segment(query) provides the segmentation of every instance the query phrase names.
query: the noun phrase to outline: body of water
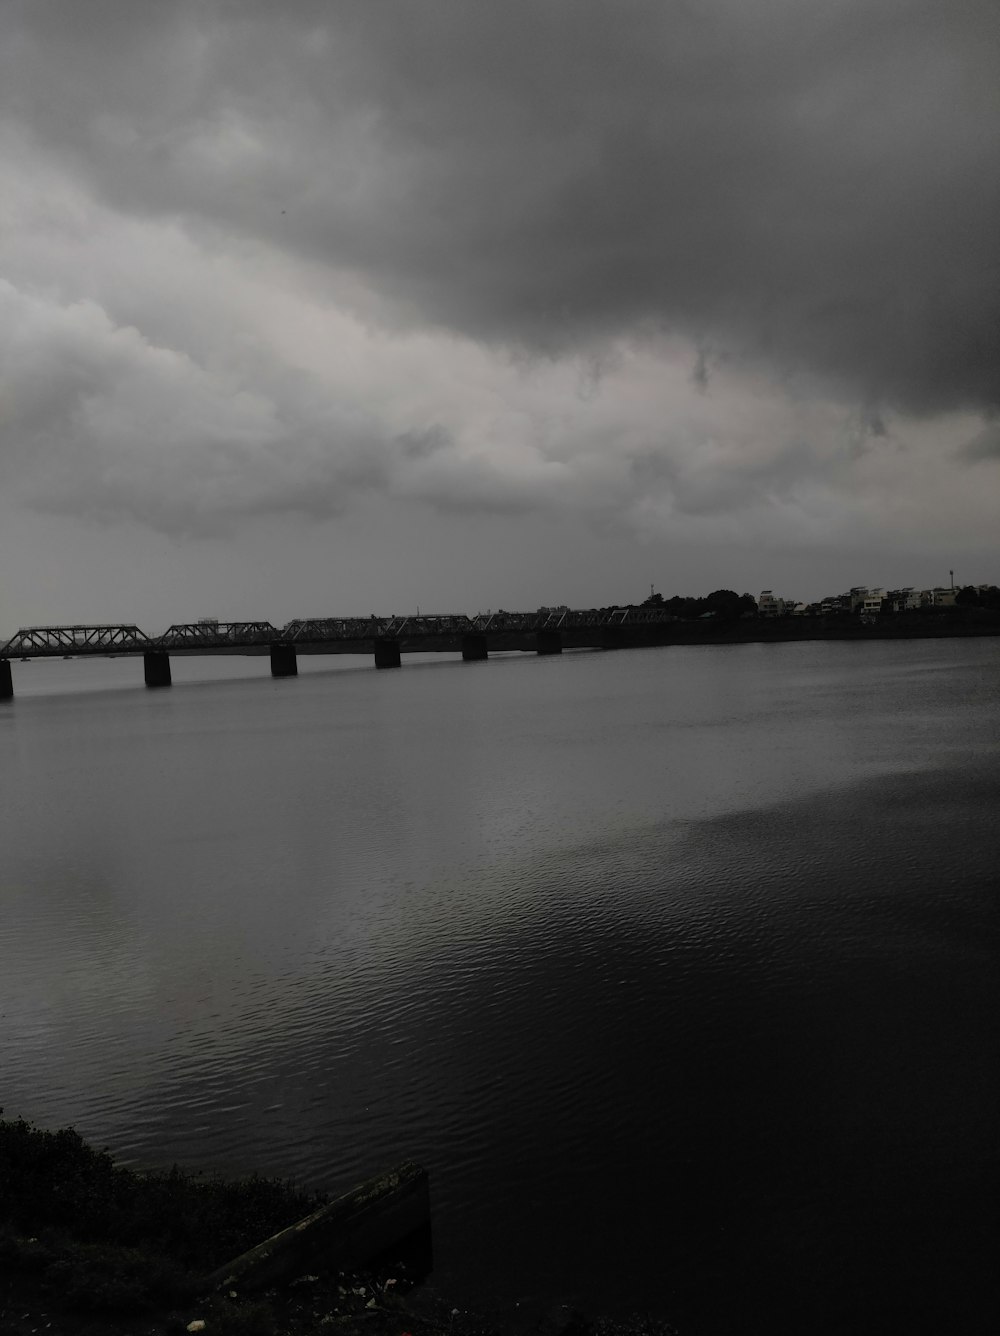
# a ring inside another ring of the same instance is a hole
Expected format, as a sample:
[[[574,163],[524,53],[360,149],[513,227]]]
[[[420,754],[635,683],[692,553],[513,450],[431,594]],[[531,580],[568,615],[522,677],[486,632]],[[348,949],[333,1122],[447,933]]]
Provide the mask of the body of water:
[[[298,679],[271,680],[265,659],[174,659],[171,690],[146,691],[138,660],[15,663],[16,699],[0,709],[0,1106],[49,1127],[70,1123],[126,1163],[276,1173],[335,1192],[392,1163],[413,1158],[431,1170],[438,1285],[458,1301],[506,1309],[547,1300],[615,1314],[650,1308],[694,1336],[717,1333],[993,1331],[1000,1096],[997,869],[1000,786],[1000,640],[728,645],[499,658],[475,665],[431,655],[379,673],[366,661],[301,659]]]

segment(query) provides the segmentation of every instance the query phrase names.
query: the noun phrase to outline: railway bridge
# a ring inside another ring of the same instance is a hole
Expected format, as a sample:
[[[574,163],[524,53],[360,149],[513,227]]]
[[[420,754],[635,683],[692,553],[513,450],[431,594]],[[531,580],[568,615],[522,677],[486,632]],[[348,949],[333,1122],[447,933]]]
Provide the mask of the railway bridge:
[[[142,656],[145,684],[151,688],[171,685],[170,657],[200,655],[249,655],[269,657],[271,674],[276,677],[296,676],[299,654],[372,654],[377,669],[400,667],[403,653],[459,652],[466,661],[484,661],[490,652],[523,651],[546,655],[561,653],[563,648],[615,648],[664,643],[673,618],[659,608],[627,607],[581,610],[560,609],[531,612],[494,612],[474,615],[350,616],[294,620],[279,629],[267,621],[229,622],[206,620],[172,625],[159,636],[149,636],[135,624],[73,625],[22,628],[0,647],[0,700],[13,697],[13,659]]]

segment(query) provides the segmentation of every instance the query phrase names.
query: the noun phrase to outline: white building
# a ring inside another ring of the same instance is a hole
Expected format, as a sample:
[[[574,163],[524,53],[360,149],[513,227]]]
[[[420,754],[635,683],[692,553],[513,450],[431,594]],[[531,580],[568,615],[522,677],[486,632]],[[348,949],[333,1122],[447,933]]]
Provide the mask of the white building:
[[[784,600],[775,596],[771,590],[761,592],[758,601],[758,613],[762,616],[783,616],[786,610],[786,605]]]

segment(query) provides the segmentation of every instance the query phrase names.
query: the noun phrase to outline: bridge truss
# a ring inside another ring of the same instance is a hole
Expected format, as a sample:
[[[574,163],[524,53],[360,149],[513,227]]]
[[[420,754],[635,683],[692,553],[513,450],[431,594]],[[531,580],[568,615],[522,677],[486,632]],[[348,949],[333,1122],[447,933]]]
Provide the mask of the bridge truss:
[[[472,619],[471,629],[481,633],[529,633],[541,630],[573,630],[609,626],[631,626],[669,623],[677,619],[660,608],[625,606],[599,609],[572,610],[567,608],[544,609],[531,613],[498,611],[494,613],[478,614]]]
[[[151,648],[151,641],[135,624],[121,625],[81,625],[23,628],[4,645],[0,646],[0,657],[31,657],[144,652]]]
[[[380,617],[376,616],[360,617],[304,619],[289,622],[280,633],[281,641],[288,644],[390,639],[419,638],[467,634],[475,629],[473,621],[464,614]]]
[[[154,641],[154,646],[157,650],[204,648],[216,649],[230,647],[272,644],[282,639],[282,634],[267,621],[227,623],[200,621],[195,623],[175,624]]]

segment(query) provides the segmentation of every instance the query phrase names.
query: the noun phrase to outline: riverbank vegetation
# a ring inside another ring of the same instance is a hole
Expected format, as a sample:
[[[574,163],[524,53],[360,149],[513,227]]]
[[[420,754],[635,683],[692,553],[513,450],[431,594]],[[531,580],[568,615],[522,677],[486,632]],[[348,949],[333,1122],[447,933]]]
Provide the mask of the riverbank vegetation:
[[[204,1331],[206,1336],[313,1336],[333,1330],[340,1336],[469,1336],[483,1325],[457,1322],[449,1309],[431,1295],[412,1309],[403,1306],[413,1279],[403,1266],[363,1273],[306,1274],[261,1292],[205,1285],[207,1275],[313,1211],[326,1199],[283,1181],[254,1176],[234,1181],[182,1171],[139,1172],[116,1165],[109,1153],[90,1147],[73,1128],[45,1132],[20,1119],[0,1119],[0,1336],[23,1336],[44,1331],[50,1336],[175,1336],[188,1331]]]
[[[14,1310],[28,1304],[34,1313],[51,1310],[66,1331],[104,1330],[112,1319],[172,1311],[195,1300],[202,1276],[314,1209],[322,1199],[281,1181],[256,1177],[233,1181],[186,1173],[175,1167],[163,1172],[141,1173],[116,1165],[108,1153],[90,1147],[74,1130],[42,1131],[21,1119],[0,1120],[0,1266],[4,1279],[0,1295],[0,1332],[20,1330]]]
[[[226,1283],[212,1291],[204,1282],[211,1272],[317,1208],[325,1199],[287,1182],[255,1176],[235,1181],[181,1171],[139,1172],[116,1165],[108,1152],[91,1148],[73,1128],[45,1132],[20,1119],[0,1118],[0,1336],[182,1336],[187,1332],[204,1332],[204,1336],[447,1336],[497,1336],[503,1327],[513,1336],[535,1331],[550,1336],[676,1336],[668,1323],[643,1317],[624,1323],[588,1320],[559,1306],[545,1311],[541,1324],[514,1327],[451,1306],[431,1289],[413,1290],[417,1277],[402,1262],[359,1273],[304,1274],[260,1293],[244,1293]]]

